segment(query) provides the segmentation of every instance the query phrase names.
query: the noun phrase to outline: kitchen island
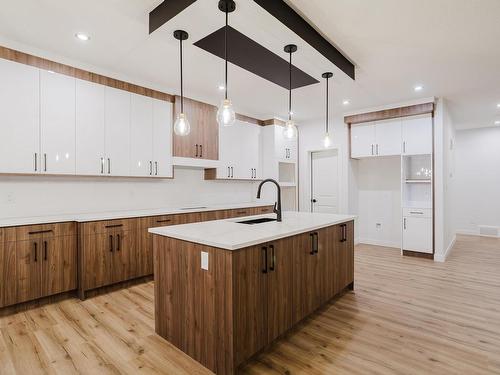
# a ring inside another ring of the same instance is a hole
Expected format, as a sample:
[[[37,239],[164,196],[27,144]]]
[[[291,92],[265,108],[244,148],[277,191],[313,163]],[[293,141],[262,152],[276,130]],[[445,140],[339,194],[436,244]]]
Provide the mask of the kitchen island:
[[[354,289],[354,216],[311,213],[284,212],[282,222],[270,221],[276,215],[262,215],[257,217],[222,220],[149,229],[154,235],[155,312],[155,332],[217,374],[235,374],[240,366],[313,312],[347,289]],[[240,222],[255,218],[264,219],[262,223],[246,224]]]

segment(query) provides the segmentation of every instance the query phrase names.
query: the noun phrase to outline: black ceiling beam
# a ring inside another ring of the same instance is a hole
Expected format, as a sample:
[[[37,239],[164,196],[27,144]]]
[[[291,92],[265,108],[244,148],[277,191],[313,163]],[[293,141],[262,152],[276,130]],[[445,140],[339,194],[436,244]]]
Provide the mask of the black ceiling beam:
[[[185,9],[192,4],[198,0],[164,0],[161,4],[157,6],[154,10],[149,13],[149,35]]]
[[[259,5],[281,22],[309,44],[351,78],[355,80],[355,66],[336,48],[317,31],[305,20],[282,0],[253,0]]]

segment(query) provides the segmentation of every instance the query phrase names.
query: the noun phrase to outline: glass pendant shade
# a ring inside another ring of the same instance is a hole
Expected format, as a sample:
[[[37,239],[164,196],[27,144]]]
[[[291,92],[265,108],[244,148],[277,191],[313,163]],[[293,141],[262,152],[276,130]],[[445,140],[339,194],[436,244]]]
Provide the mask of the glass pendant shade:
[[[174,133],[179,136],[185,136],[189,134],[190,132],[190,124],[184,113],[180,113],[177,118],[174,124]]]
[[[222,126],[231,126],[235,123],[236,115],[231,102],[229,99],[224,99],[221,104],[218,110],[217,115],[217,120],[219,125]]]
[[[297,138],[298,130],[293,120],[288,120],[285,125],[283,131],[284,138],[287,139],[292,140]]]
[[[332,144],[331,139],[329,133],[326,133],[326,134],[323,140],[324,146],[325,148],[329,148],[331,145]]]

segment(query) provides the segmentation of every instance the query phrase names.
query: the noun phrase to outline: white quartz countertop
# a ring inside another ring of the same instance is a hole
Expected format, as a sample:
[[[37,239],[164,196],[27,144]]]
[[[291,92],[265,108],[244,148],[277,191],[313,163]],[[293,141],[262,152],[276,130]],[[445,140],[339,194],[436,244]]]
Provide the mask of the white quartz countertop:
[[[276,218],[275,214],[262,215],[244,218],[237,218],[171,226],[148,229],[150,233],[218,248],[233,250],[256,245],[295,235],[354,220],[357,216],[331,214],[296,212],[283,212],[282,222],[275,221],[251,225],[237,223],[250,218],[267,217]]]
[[[251,208],[272,205],[275,203],[267,202],[247,202],[245,203],[240,203],[220,205],[201,205],[172,208],[162,208],[138,210],[122,210],[103,212],[72,214],[47,215],[42,216],[22,217],[0,218],[0,227],[27,225],[75,221],[76,222],[85,222],[106,220],[132,218],[176,214],[181,214],[199,212],[245,208]]]

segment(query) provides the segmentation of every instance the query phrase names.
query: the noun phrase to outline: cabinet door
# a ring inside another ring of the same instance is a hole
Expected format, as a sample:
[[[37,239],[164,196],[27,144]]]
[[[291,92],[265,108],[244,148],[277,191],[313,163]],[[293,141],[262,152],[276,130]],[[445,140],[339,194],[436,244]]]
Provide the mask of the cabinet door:
[[[104,174],[105,143],[105,125],[104,121],[105,117],[104,105],[105,101],[105,86],[82,80],[76,80],[76,175],[100,175]]]
[[[0,307],[11,305],[17,303],[17,261],[16,242],[13,241],[9,242],[0,241]]]
[[[240,140],[239,144],[244,147],[240,152],[240,156],[242,163],[241,167],[242,171],[242,178],[247,179],[256,179],[262,174],[261,155],[261,137],[262,127],[254,124],[244,123],[244,130],[243,134],[244,138],[240,138],[246,140],[242,143]]]
[[[346,287],[354,281],[354,226],[353,221],[345,224],[341,224],[334,227],[336,235],[335,240],[337,246],[335,246],[335,294],[339,293]]]
[[[431,115],[422,115],[418,116],[403,118],[402,123],[403,154],[408,155],[431,154],[433,151],[433,144],[432,146],[433,138],[433,120]]]
[[[372,123],[364,123],[364,124],[351,125],[351,157],[354,158],[374,156],[375,154],[375,125]]]
[[[268,298],[267,277],[265,260],[265,248],[262,246],[256,246],[238,251],[233,254],[233,266],[234,284],[233,297],[235,364],[237,366],[249,358],[265,346],[268,338],[267,331],[267,304]]]
[[[274,141],[275,157],[278,159],[287,159],[288,154],[287,149],[288,147],[283,134],[284,129],[282,126],[276,125],[274,127]]]
[[[135,94],[131,94],[131,130],[130,159],[130,175],[135,176],[151,176],[154,174],[153,155],[153,104],[151,98],[144,96]]]
[[[287,159],[289,160],[296,161],[297,159],[297,140],[295,139],[293,140],[285,140],[286,151],[288,155],[287,154]]]
[[[42,296],[49,296],[76,289],[77,285],[77,240],[76,236],[61,236],[40,240],[41,248],[42,286]]]
[[[112,263],[113,279],[114,283],[128,280],[139,276],[138,258],[140,255],[137,251],[136,231],[116,231],[114,234],[114,250]]]
[[[242,125],[238,120],[233,126],[221,127],[219,133],[219,159],[221,162],[221,166],[217,171],[217,178],[225,179],[228,178],[241,178],[240,173],[241,168],[240,160],[244,157],[241,155],[244,151],[240,147],[242,142],[242,138],[244,129]],[[234,170],[227,169],[232,167]]]
[[[102,234],[90,235],[85,235],[82,242],[83,262],[82,266],[84,282],[83,289],[88,290],[111,284],[113,282],[112,265],[114,250],[114,241],[113,234],[109,233],[100,233]]]
[[[42,260],[41,253],[41,240],[27,240],[25,241],[18,241],[16,244],[16,280],[10,280],[16,282],[16,303],[19,303],[40,298],[42,296],[41,291],[41,264]]]
[[[173,177],[172,154],[172,104],[161,100],[153,99],[153,149],[154,175],[158,177]]]
[[[105,174],[117,176],[129,176],[130,152],[130,93],[109,87],[105,87],[105,150],[106,154],[105,167]]]
[[[76,124],[75,122],[76,110],[75,88],[76,82],[75,78],[42,70],[40,72],[40,96],[41,100],[40,111],[40,130],[42,165],[42,173],[53,174],[75,174],[76,170],[75,144],[76,136]]]
[[[403,220],[403,249],[406,250],[427,253],[432,253],[433,251],[432,238],[433,240],[432,231],[432,218],[406,217]]]
[[[153,273],[153,235],[148,232],[148,228],[142,228],[134,234],[135,242],[135,251],[131,256],[133,265],[131,271],[134,277],[140,277],[154,274]],[[163,223],[152,223],[151,226],[165,226],[170,225],[168,221]]]
[[[289,238],[273,242],[274,243],[268,245],[268,276],[267,285],[268,289],[267,304],[268,309],[267,314],[267,334],[268,332],[267,342],[271,342],[286,331],[292,326],[292,294],[293,264],[292,257],[290,257],[290,249],[293,243],[293,238]]]
[[[0,59],[0,173],[36,173],[40,171],[39,130],[39,70],[33,67]]]
[[[390,119],[392,120],[381,121],[376,123],[376,144],[375,151],[376,155],[381,156],[386,156],[401,155],[402,149],[401,121],[402,119]]]

